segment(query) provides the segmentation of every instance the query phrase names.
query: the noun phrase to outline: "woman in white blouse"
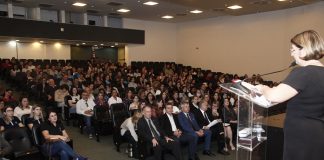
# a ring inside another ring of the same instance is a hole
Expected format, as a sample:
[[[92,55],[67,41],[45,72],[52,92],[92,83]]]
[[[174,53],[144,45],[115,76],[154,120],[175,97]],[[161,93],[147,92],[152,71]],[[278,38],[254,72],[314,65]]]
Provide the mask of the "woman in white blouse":
[[[122,123],[120,129],[121,127],[121,135],[127,139],[127,140],[132,146],[133,150],[133,154],[135,158],[138,157],[138,152],[137,147],[138,137],[135,130],[136,130],[137,123],[138,121],[142,116],[143,115],[139,112],[135,112],[133,116],[129,118],[128,118]]]
[[[20,105],[16,107],[15,106],[14,112],[14,116],[18,117],[19,119],[20,121],[21,119],[21,117],[26,114],[30,114],[32,109],[32,106],[29,105],[29,101],[27,96],[24,96],[20,98]]]

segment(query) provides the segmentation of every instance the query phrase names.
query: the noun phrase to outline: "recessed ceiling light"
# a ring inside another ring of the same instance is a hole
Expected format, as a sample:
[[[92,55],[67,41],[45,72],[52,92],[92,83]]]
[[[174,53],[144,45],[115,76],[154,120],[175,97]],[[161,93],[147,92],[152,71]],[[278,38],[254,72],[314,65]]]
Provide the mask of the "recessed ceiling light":
[[[72,5],[80,7],[83,7],[87,5],[87,4],[79,2],[75,2],[77,3],[73,3]]]
[[[130,11],[129,9],[122,9],[124,8],[117,10],[119,12],[126,13]]]
[[[114,47],[116,46],[109,46],[113,48]]]
[[[197,10],[193,10],[189,12],[191,13],[198,14],[204,12],[200,10],[195,9]]]
[[[79,46],[79,44],[76,44],[76,46]]]
[[[40,43],[44,43],[44,41],[39,41]]]
[[[235,10],[236,9],[241,9],[243,7],[239,5],[233,5],[228,7],[227,8]]]
[[[171,19],[175,17],[169,15],[165,15],[165,16],[160,17],[166,19]]]
[[[100,44],[102,46],[105,44]]]
[[[120,44],[116,43],[115,42],[115,46],[118,46]]]
[[[87,43],[82,43],[84,45]]]
[[[153,6],[158,4],[160,3],[152,1],[148,1],[142,4],[147,5]]]
[[[288,1],[286,0],[276,0],[282,2],[284,1]]]
[[[19,42],[21,40],[16,40],[14,41]]]

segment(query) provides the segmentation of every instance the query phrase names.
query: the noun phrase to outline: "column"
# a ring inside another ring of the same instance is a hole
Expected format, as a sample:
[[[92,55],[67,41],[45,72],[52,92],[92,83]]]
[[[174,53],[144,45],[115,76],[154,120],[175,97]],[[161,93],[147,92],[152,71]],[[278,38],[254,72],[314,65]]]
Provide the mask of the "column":
[[[66,23],[65,12],[65,10],[60,10],[59,13],[59,23]]]
[[[12,3],[8,3],[7,6],[8,14],[8,18],[13,18],[13,7]]]
[[[87,13],[83,13],[83,25],[88,25],[88,18]]]
[[[108,17],[109,16],[106,15],[102,16],[103,21],[103,25],[104,27],[108,27]]]

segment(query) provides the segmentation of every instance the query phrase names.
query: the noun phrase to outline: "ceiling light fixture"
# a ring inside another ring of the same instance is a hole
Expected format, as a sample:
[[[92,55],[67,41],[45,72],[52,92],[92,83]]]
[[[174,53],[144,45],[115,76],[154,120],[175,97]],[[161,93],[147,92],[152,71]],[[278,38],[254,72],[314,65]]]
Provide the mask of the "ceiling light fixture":
[[[165,15],[165,16],[160,17],[166,19],[171,19],[175,17],[169,15]]]
[[[148,1],[142,4],[152,6],[159,4],[160,3],[152,1]]]
[[[200,10],[195,9],[197,10],[193,10],[189,12],[191,13],[198,14],[204,12]]]
[[[288,0],[278,0],[276,1],[283,2]]]
[[[74,6],[83,7],[87,5],[87,4],[79,2],[74,3],[72,5]]]
[[[39,41],[40,43],[44,43],[44,41]]]
[[[87,43],[82,43],[82,45],[85,45]]]
[[[78,42],[76,45],[77,46],[79,46]]]
[[[117,11],[122,13],[126,13],[130,11],[129,9],[122,9],[124,8],[117,10]]]
[[[19,42],[21,40],[16,40],[14,41]]]
[[[109,46],[113,48],[116,46]]]
[[[105,44],[100,44],[102,46]]]
[[[243,7],[239,5],[233,5],[228,7],[227,8],[235,10],[236,9],[241,9]]]

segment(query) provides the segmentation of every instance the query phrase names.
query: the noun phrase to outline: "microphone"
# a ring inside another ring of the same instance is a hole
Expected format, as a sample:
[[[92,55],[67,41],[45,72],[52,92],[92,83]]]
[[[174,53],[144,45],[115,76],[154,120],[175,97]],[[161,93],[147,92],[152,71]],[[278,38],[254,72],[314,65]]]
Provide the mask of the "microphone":
[[[268,73],[262,74],[260,76],[270,75],[275,73],[279,73],[284,71],[288,69],[297,65],[296,61],[293,61],[287,68],[280,70]]]
[[[232,80],[233,86],[238,89],[246,93],[246,94],[250,94],[251,92],[251,90],[243,85],[242,86],[242,82],[246,82],[244,81],[250,78],[245,78],[247,79],[239,80]],[[287,68],[280,70],[268,73],[263,74],[259,75],[261,76],[269,75],[277,73],[282,72],[292,67],[297,65],[296,61],[293,61]]]

